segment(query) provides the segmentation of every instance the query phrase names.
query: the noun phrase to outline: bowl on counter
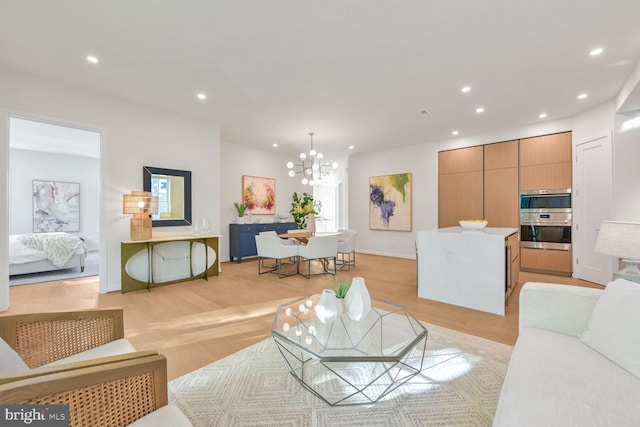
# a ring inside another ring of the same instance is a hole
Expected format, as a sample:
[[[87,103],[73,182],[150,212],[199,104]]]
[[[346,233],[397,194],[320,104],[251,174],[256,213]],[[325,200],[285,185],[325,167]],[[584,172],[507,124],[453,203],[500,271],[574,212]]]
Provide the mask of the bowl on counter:
[[[464,229],[473,230],[478,230],[482,229],[486,227],[488,223],[488,221],[484,220],[460,220],[459,222],[460,226]]]

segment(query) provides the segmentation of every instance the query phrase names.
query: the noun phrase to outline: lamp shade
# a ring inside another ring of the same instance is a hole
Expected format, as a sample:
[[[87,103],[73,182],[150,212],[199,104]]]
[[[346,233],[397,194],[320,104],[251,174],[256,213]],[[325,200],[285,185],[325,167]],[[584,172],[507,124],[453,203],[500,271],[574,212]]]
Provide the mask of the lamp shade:
[[[604,221],[601,226],[595,246],[595,252],[603,254],[610,255],[623,259],[640,260],[640,223],[609,221]]]
[[[152,192],[140,191],[132,191],[131,194],[123,194],[123,214],[144,215],[148,215],[157,214],[158,210],[158,200],[157,196],[152,196]]]
[[[152,196],[152,192],[140,191],[132,191],[131,194],[123,194],[123,213],[132,215],[130,222],[130,228],[131,240],[147,240],[152,238],[152,215],[158,213],[158,196]]]

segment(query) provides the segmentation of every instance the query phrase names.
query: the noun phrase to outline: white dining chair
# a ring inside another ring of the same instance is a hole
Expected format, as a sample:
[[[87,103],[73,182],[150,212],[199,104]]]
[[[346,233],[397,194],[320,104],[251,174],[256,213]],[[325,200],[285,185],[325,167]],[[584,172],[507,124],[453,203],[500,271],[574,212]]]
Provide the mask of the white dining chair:
[[[271,231],[265,231],[259,232],[259,235],[266,235],[271,236],[278,237],[278,233],[274,230],[269,230]],[[283,239],[279,238],[281,244],[287,245],[291,245],[295,244],[295,239]]]
[[[323,236],[309,237],[307,245],[299,245],[299,261],[298,270],[304,277],[309,278],[311,277],[311,265],[312,261],[317,260],[321,261],[324,270],[320,273],[313,273],[316,274],[336,274],[336,264],[338,245],[338,235],[333,236]],[[307,275],[300,271],[300,267],[303,257],[307,263]],[[329,269],[331,260],[333,260],[333,272]]]
[[[355,250],[356,246],[357,238],[357,232],[350,230],[345,234],[346,238],[338,243],[337,264],[341,270],[347,266],[347,270],[350,270],[351,266],[355,266],[356,256]]]
[[[298,263],[298,245],[287,245],[282,243],[279,237],[271,235],[259,235],[255,236],[258,259],[258,270],[259,274],[270,273],[278,274],[279,278],[287,277],[298,273],[299,266]],[[295,271],[288,273],[282,273],[282,265],[295,265]],[[264,259],[273,259],[275,262],[273,266],[265,266]]]

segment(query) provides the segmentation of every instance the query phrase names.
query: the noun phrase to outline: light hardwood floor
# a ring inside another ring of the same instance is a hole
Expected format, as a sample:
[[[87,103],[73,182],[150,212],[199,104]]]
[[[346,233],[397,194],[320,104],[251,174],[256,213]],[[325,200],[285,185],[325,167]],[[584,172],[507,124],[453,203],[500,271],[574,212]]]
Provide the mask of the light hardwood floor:
[[[117,292],[99,295],[97,277],[10,287],[10,309],[1,315],[34,312],[81,309],[100,307],[124,307],[125,336],[139,349],[155,349],[168,358],[168,379],[173,379],[269,337],[275,310],[279,304],[335,286],[335,279],[330,275],[315,276],[308,280],[299,275],[281,279],[271,273],[258,276],[256,259],[246,259],[241,263],[222,263],[221,274],[208,280],[199,280],[154,288],[151,292],[141,291],[124,294]],[[418,298],[416,284],[416,264],[414,260],[358,254],[356,267],[338,274],[338,278],[363,277],[372,296],[402,304],[419,320],[511,345],[515,343],[518,332],[518,296],[523,281],[534,281],[562,283],[593,287],[600,286],[566,277],[521,273],[520,282],[510,297],[505,317]]]

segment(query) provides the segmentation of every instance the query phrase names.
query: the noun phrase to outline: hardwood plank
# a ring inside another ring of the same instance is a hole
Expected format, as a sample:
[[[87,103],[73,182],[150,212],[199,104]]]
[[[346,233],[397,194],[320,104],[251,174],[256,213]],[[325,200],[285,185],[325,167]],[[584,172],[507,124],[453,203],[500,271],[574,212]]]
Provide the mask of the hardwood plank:
[[[302,296],[320,292],[325,288],[335,288],[334,276],[316,276],[309,280],[297,275],[281,279],[269,274],[258,276],[256,259],[246,259],[240,264],[233,262],[222,263],[222,271],[219,276],[155,288],[151,292],[139,291],[124,294],[117,292],[99,295],[97,277],[84,278],[10,287],[11,308],[1,315],[103,307],[124,307],[125,336],[140,350],[153,349],[168,357],[168,379],[173,379],[269,337],[275,310],[278,305]],[[600,286],[566,277],[521,273],[519,282],[509,299],[505,317],[418,298],[416,284],[416,264],[414,260],[362,254],[358,253],[356,266],[348,272],[339,272],[339,278],[364,277],[371,295],[404,305],[420,320],[462,332],[513,345],[518,335],[518,296],[522,281],[535,281],[564,283],[595,287]]]

